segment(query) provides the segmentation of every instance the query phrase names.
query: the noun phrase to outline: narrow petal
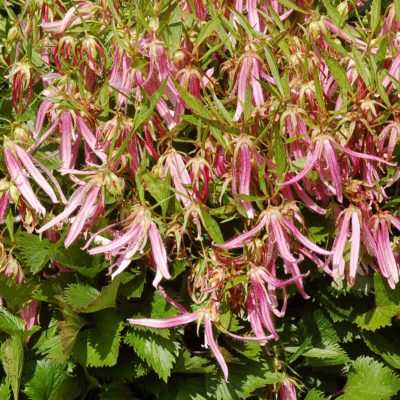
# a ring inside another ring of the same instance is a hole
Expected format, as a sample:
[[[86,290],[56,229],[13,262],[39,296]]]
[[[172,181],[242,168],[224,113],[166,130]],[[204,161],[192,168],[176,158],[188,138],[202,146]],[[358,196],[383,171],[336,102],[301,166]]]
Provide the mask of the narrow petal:
[[[282,217],[283,220],[285,224],[289,229],[296,239],[306,247],[311,250],[317,253],[324,255],[330,255],[333,253],[330,251],[325,250],[313,243],[301,233],[293,223],[288,219],[286,217]]]
[[[71,226],[64,243],[65,248],[68,248],[79,235],[80,234],[89,215],[97,199],[98,194],[101,186],[93,186],[90,190],[86,198],[84,203],[76,216],[74,221]]]
[[[372,161],[380,162],[381,163],[392,166],[396,166],[396,163],[393,163],[379,157],[364,153],[357,152],[346,147],[336,144],[336,146],[340,148],[343,152],[352,156]]]
[[[134,325],[160,329],[166,328],[170,328],[190,323],[200,318],[200,313],[197,312],[193,313],[189,313],[163,319],[153,319],[149,318],[137,319],[130,319],[126,320],[131,324]]]
[[[324,138],[323,142],[325,157],[328,165],[329,171],[334,187],[335,187],[337,200],[342,204],[343,198],[342,190],[343,188],[343,183],[342,178],[340,172],[340,166],[338,161],[334,150],[329,140]]]
[[[278,248],[281,257],[285,260],[289,262],[296,263],[298,260],[291,254],[288,242],[288,240],[283,231],[278,218],[275,214],[272,214],[270,218],[272,228],[275,238],[276,244]]]
[[[112,252],[112,251],[120,249],[134,239],[135,237],[142,236],[143,230],[142,224],[138,223],[135,223],[122,235],[107,244],[88,250],[89,255],[94,255],[102,253]]]
[[[36,231],[40,233],[54,226],[68,218],[76,209],[81,203],[89,187],[90,186],[86,185],[78,188],[71,196],[63,212],[61,213],[46,224]]]
[[[224,249],[230,249],[239,248],[243,247],[243,242],[245,242],[253,236],[260,232],[261,230],[265,225],[266,221],[266,217],[263,217],[257,225],[249,231],[236,237],[221,245],[215,244],[213,245],[216,247]]]
[[[349,277],[351,282],[354,281],[356,274],[358,265],[358,261],[360,246],[360,222],[357,213],[353,211],[351,220],[352,222],[351,250],[350,253],[350,260]]]
[[[40,202],[33,191],[31,186],[23,171],[23,169],[19,162],[16,160],[12,153],[8,148],[4,148],[4,157],[6,165],[12,179],[22,195],[30,206],[37,212],[43,215],[47,214],[45,209]]]
[[[348,235],[350,215],[349,213],[345,213],[344,217],[340,223],[339,232],[338,230],[337,236],[332,249],[334,253],[332,261],[333,269],[338,269],[343,261],[343,254]]]
[[[171,279],[171,276],[168,270],[167,254],[162,240],[157,228],[154,222],[152,221],[149,228],[148,233],[152,249],[153,256],[156,264],[157,269],[165,279]]]
[[[31,160],[29,155],[21,148],[17,145],[15,145],[16,152],[20,160],[23,164],[30,175],[35,181],[43,190],[50,198],[54,203],[58,203],[57,197],[54,191],[35,166]]]
[[[228,377],[228,368],[224,358],[216,342],[215,341],[212,330],[212,323],[210,319],[209,319],[206,314],[204,321],[205,327],[205,338],[206,342],[210,345],[211,349],[219,364],[222,370],[224,377],[224,378],[227,383]]]
[[[282,183],[282,185],[288,185],[298,181],[305,177],[312,169],[317,161],[320,157],[322,149],[322,145],[321,141],[317,141],[316,145],[312,154],[309,153],[307,157],[306,163],[304,169],[299,173],[289,180]]]

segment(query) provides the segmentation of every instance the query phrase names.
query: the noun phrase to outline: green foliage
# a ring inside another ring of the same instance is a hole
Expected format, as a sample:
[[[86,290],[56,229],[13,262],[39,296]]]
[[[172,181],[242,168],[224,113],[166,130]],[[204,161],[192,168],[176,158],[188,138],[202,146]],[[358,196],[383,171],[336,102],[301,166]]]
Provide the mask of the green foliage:
[[[148,331],[149,330],[134,330],[136,331],[127,333],[125,337],[125,342],[131,346],[140,358],[144,361],[156,372],[158,376],[166,382],[170,376],[174,364],[179,353],[180,346],[179,342],[169,339]]]
[[[342,400],[354,400],[362,398],[370,400],[384,400],[392,398],[400,389],[400,378],[396,375],[389,368],[369,357],[359,357],[351,364],[347,382],[344,388],[344,395],[338,398]]]
[[[24,391],[30,400],[65,400],[64,393],[61,387],[68,377],[65,365],[49,360],[39,360],[35,366],[32,378],[26,383]]]

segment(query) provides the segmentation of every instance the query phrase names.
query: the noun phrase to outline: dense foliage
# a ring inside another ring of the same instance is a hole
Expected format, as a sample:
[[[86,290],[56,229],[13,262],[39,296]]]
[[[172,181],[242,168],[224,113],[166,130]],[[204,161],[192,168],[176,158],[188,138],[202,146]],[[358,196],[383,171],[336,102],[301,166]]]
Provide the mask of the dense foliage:
[[[400,389],[399,284],[400,256],[400,168],[400,2],[338,0],[180,0],[176,1],[108,0],[4,0],[0,2],[0,127],[3,139],[0,160],[0,359],[0,399],[64,400],[73,399],[161,399],[165,400],[294,399],[380,400],[394,398]]]

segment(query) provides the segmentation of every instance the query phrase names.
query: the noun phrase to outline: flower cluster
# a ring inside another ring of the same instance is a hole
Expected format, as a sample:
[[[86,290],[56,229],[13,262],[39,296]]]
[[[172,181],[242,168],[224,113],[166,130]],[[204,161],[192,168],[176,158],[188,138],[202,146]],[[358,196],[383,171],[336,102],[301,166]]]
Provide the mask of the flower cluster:
[[[400,22],[394,5],[389,6],[382,26],[370,28],[368,35],[356,30],[348,16],[355,11],[349,6],[326,16],[310,11],[305,1],[284,2],[276,1],[202,1],[154,2],[140,21],[132,21],[129,8],[120,0],[100,1],[79,0],[74,2],[27,2],[22,14],[18,39],[6,41],[14,118],[3,141],[2,181],[0,187],[0,220],[4,223],[8,214],[25,230],[61,243],[65,248],[81,248],[90,256],[100,255],[109,261],[108,279],[112,280],[129,271],[148,270],[154,286],[181,314],[163,319],[130,317],[129,324],[154,328],[170,328],[195,322],[204,327],[204,345],[209,346],[228,382],[228,365],[216,338],[218,331],[236,340],[258,342],[267,352],[280,337],[279,325],[296,293],[308,300],[307,283],[315,277],[327,276],[336,283],[353,287],[361,276],[377,271],[393,289],[399,283],[400,259],[400,220],[396,204],[400,179],[399,158],[400,126],[398,102],[400,68],[399,41]],[[168,295],[178,274],[172,266],[177,260],[185,264],[184,285],[188,290],[185,307]],[[21,282],[26,278],[11,254],[13,244],[2,246],[2,274]],[[281,399],[296,399],[296,385],[288,373],[276,390]],[[31,330],[40,307],[36,300],[19,311]],[[220,310],[227,310],[243,323],[233,331],[226,326]],[[25,49],[28,40],[33,40],[37,64],[30,64]],[[60,273],[68,273],[68,268],[53,261]],[[36,100],[34,119],[26,112]],[[176,21],[167,21],[173,11]]]

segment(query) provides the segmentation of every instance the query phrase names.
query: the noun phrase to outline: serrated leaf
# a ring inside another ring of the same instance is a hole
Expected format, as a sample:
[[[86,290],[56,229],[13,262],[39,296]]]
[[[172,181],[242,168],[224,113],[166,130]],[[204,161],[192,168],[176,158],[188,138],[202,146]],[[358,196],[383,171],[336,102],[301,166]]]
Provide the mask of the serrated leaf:
[[[173,373],[181,373],[185,374],[196,373],[212,373],[215,369],[215,365],[208,359],[197,356],[191,356],[190,352],[186,350],[180,351],[180,353],[173,368]]]
[[[56,245],[57,244],[53,243],[46,239],[41,239],[39,236],[31,234],[27,232],[19,232],[16,238],[17,243],[26,264],[30,267],[30,271],[34,274],[40,272],[43,268],[49,261],[55,251]]]
[[[326,344],[323,348],[314,347],[304,352],[303,356],[309,359],[305,361],[307,365],[318,366],[333,365],[337,365],[344,364],[350,360],[346,352],[336,343]]]
[[[210,398],[218,400],[236,400],[248,398],[256,389],[265,387],[267,385],[277,383],[283,381],[286,375],[274,372],[268,362],[259,362],[249,361],[248,363],[244,364],[230,366],[229,371],[229,382],[227,383],[220,374],[207,377],[207,392]]]
[[[119,352],[120,338],[120,334],[123,324],[121,318],[112,310],[106,309],[93,314],[93,327],[80,332],[76,341],[72,354],[82,365],[95,367],[112,366],[116,364]]]
[[[354,319],[355,323],[362,328],[367,330],[374,331],[382,327],[390,325],[393,317],[400,313],[399,297],[400,293],[399,289],[393,290],[390,289],[385,279],[379,274],[375,274],[374,277],[375,301],[375,308],[364,313]]]
[[[85,308],[95,301],[101,293],[95,288],[89,285],[81,284],[76,284],[72,284],[67,287],[64,291],[64,301],[75,309]]]
[[[18,306],[22,305],[32,298],[32,295],[35,290],[36,285],[31,282],[33,281],[25,280],[23,285],[17,284],[14,279],[10,279],[4,276],[0,276],[0,292],[1,296],[6,300],[7,304],[14,308],[18,308]]]
[[[14,315],[4,308],[0,308],[0,331],[2,331],[10,335],[14,335],[15,334],[24,332],[24,320]]]
[[[19,400],[19,392],[22,370],[24,362],[24,353],[23,340],[21,336],[17,335],[13,335],[2,343],[0,350],[0,355],[1,361],[3,365],[4,370],[11,384],[14,400]]]
[[[362,399],[375,400],[388,400],[400,390],[400,378],[389,368],[369,357],[358,357],[352,364],[349,371],[347,383],[344,388],[344,395],[339,397],[340,400],[358,400]]]
[[[128,333],[125,337],[125,342],[133,348],[139,357],[149,365],[158,375],[162,379],[166,382],[170,376],[174,364],[179,353],[180,346],[179,342],[173,341],[148,331],[134,330],[136,331]]]
[[[66,356],[68,356],[72,350],[74,346],[79,333],[85,324],[85,322],[77,313],[73,311],[71,307],[63,306],[62,312],[64,320],[62,321],[58,321],[57,326],[60,332],[60,336],[62,344],[63,351]]]
[[[225,241],[224,240],[221,230],[218,224],[215,219],[208,214],[204,207],[200,206],[199,207],[200,213],[200,217],[204,226],[213,241],[214,240],[217,244],[221,244]]]
[[[325,400],[331,398],[329,397],[327,398],[324,394],[324,393],[316,389],[313,389],[308,392],[306,398],[305,396],[305,400]]]
[[[29,399],[34,400],[63,400],[61,389],[64,381],[68,378],[68,374],[66,371],[66,366],[60,363],[45,359],[43,360],[39,360],[36,365],[33,377],[28,381],[24,390]]]
[[[119,275],[108,285],[102,288],[101,292],[98,295],[91,303],[78,309],[79,312],[84,313],[91,313],[102,310],[108,308],[116,308],[116,299],[120,283],[121,283],[121,276]]]
[[[367,332],[363,332],[362,337],[364,341],[371,351],[379,355],[391,366],[396,369],[400,369],[400,355],[399,346],[387,339],[382,335],[377,333]]]

